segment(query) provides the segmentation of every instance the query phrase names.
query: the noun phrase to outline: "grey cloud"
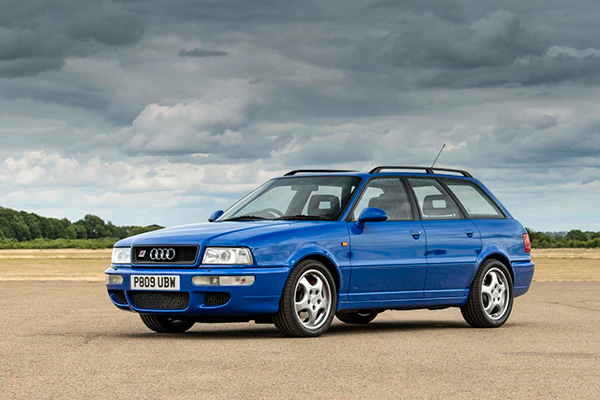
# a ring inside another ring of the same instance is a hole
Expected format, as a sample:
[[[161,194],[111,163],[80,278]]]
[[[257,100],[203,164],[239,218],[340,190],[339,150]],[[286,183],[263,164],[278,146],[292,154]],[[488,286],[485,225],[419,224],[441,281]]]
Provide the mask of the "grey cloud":
[[[556,125],[558,124],[556,116],[548,115],[546,114],[544,115],[534,122],[534,127],[537,129],[546,129]]]
[[[216,50],[203,49],[199,48],[195,48],[190,50],[185,50],[183,49],[179,51],[178,55],[181,57],[201,58],[208,57],[222,57],[228,55],[229,53],[224,51]]]
[[[194,154],[203,154],[206,158],[205,163],[214,162],[216,157],[222,159],[248,159],[252,160],[263,157],[269,157],[271,152],[287,141],[285,137],[268,138],[254,126],[254,120],[261,107],[260,101],[250,96],[228,97],[211,103],[200,99],[185,103],[181,103],[170,106],[152,104],[145,108],[129,127],[122,131],[129,139],[123,148],[128,152],[134,154],[168,155],[175,156]]]
[[[393,59],[396,65],[416,65],[426,68],[447,68],[451,69],[474,68],[509,65],[522,56],[538,56],[546,52],[546,47],[542,42],[531,35],[521,26],[518,16],[514,13],[506,10],[497,10],[470,24],[458,24],[451,21],[424,17],[420,24],[414,26],[406,32],[401,32],[392,47]],[[423,29],[423,25],[427,25],[427,29]]]
[[[126,46],[135,44],[139,41],[145,29],[145,23],[141,17],[127,10],[123,5],[111,1],[96,3],[92,3],[69,0],[57,0],[53,2],[28,2],[28,6],[24,7],[21,1],[6,0],[2,6],[2,14],[0,18],[0,77],[18,77],[38,74],[44,71],[53,71],[60,70],[68,56],[85,57],[100,51],[105,47]]]
[[[0,61],[0,78],[1,76],[12,78],[16,77],[31,76],[37,75],[43,72],[60,70],[64,64],[64,60],[60,59],[52,58],[45,59],[41,58],[29,58],[25,59],[21,59],[5,61]]]
[[[137,43],[141,37],[145,29],[145,25],[142,19],[137,15],[131,12],[109,5],[111,6],[98,7],[92,15],[92,13],[83,15],[74,21],[69,32],[69,36],[75,40],[79,40],[90,38],[100,43],[110,46],[125,46]]]
[[[344,164],[372,160],[376,158],[377,150],[381,142],[379,136],[373,133],[345,133],[341,132],[320,137],[299,137],[291,146],[297,148],[290,151],[283,151],[275,155],[283,164],[296,166],[301,165],[319,165]]]

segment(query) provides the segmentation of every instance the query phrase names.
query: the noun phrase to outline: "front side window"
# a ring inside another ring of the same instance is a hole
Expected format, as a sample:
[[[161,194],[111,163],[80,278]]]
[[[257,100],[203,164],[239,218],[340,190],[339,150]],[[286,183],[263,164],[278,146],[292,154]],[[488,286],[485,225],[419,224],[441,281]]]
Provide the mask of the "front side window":
[[[469,182],[450,181],[446,182],[447,187],[451,190],[467,212],[470,218],[500,218],[504,216],[496,205],[484,194]]]
[[[333,177],[294,177],[277,179],[270,181],[234,205],[221,216],[217,221],[238,220],[273,220],[277,219],[284,220],[304,219],[309,220],[335,220],[339,218],[361,180],[357,177],[331,176]]]
[[[408,178],[408,181],[416,196],[423,220],[446,219],[461,219],[460,209],[440,183],[433,179]]]
[[[359,200],[352,214],[351,219],[355,222],[366,207],[374,207],[379,208],[386,212],[388,216],[388,221],[413,220],[413,212],[406,188],[400,178],[377,178],[369,181]]]

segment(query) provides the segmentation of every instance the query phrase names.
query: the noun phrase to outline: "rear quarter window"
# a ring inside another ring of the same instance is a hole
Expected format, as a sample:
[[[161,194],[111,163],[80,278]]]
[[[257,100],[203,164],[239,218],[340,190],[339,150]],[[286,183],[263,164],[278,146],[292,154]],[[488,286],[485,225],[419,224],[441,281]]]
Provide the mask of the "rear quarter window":
[[[445,181],[446,186],[450,189],[463,206],[470,218],[504,218],[504,216],[496,204],[480,189],[473,184],[469,182],[449,181]]]

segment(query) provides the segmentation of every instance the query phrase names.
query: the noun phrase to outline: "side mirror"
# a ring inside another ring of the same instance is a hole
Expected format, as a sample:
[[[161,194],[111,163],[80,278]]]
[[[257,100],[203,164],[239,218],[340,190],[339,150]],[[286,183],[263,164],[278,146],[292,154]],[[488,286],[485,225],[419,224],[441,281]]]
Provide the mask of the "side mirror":
[[[368,207],[362,211],[360,215],[356,224],[359,228],[363,229],[366,222],[379,222],[384,221],[388,219],[387,213],[383,210],[379,208],[372,207]]]
[[[223,210],[218,210],[214,212],[213,212],[208,219],[209,222],[213,222],[221,216],[224,212]]]

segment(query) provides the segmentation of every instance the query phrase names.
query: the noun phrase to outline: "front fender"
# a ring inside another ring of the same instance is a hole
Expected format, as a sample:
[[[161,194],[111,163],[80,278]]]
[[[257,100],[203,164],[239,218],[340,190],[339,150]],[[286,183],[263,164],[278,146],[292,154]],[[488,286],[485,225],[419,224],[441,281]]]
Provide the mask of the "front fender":
[[[342,270],[334,254],[333,254],[326,248],[317,244],[309,244],[297,250],[290,258],[287,263],[291,267],[295,265],[302,260],[309,257],[314,256],[326,258],[335,269],[337,273],[337,284],[339,289],[338,292],[343,293],[347,292],[350,274],[343,274]]]

